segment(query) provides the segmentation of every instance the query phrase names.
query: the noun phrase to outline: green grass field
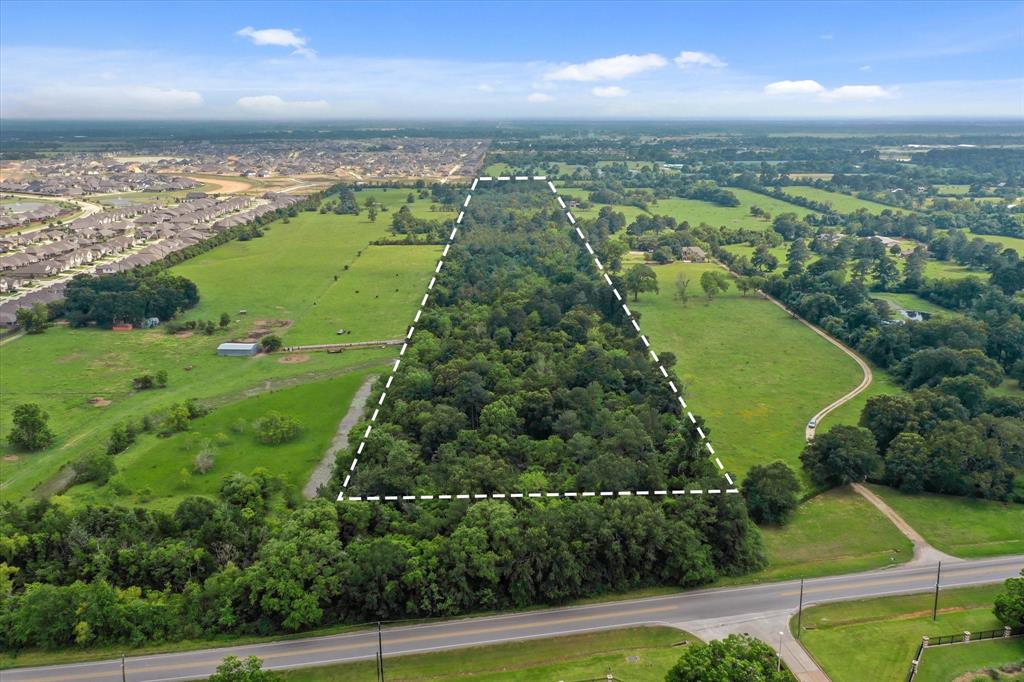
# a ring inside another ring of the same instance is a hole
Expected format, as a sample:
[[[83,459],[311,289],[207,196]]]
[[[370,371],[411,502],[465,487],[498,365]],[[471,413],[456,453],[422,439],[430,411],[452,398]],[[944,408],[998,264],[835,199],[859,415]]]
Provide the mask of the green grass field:
[[[704,223],[717,227],[723,225],[729,228],[741,228],[766,231],[771,229],[771,220],[766,220],[750,215],[750,206],[757,206],[769,212],[772,217],[789,212],[794,213],[802,217],[816,212],[793,204],[747,190],[732,187],[728,188],[741,202],[738,207],[725,207],[699,200],[676,198],[660,200],[648,208],[651,213],[675,217],[679,222],[686,221],[695,226]]]
[[[1006,682],[1024,679],[1024,637],[1010,640],[985,641],[963,645],[955,645],[929,648],[922,658],[916,682],[947,682],[960,679],[965,673],[976,673],[977,677],[970,680],[993,680],[986,671],[990,669],[1011,666],[1017,668],[1017,675],[1005,673],[996,679]]]
[[[629,306],[642,314],[641,326],[657,351],[672,351],[678,358],[677,372],[684,384],[693,410],[706,418],[710,436],[729,472],[742,474],[754,465],[781,459],[799,471],[798,456],[804,445],[804,427],[812,414],[861,382],[861,372],[852,359],[768,301],[751,294],[743,297],[734,286],[709,305],[698,284],[701,274],[716,265],[675,263],[656,267],[661,294],[646,293]],[[676,277],[681,274],[690,280],[691,301],[685,307],[674,297]]]
[[[817,606],[805,610],[803,616],[803,643],[834,682],[861,682],[867,670],[873,680],[903,680],[923,635],[933,636],[995,628],[1000,626],[992,613],[993,600],[1002,588],[998,585],[986,586],[945,590],[940,593],[938,621],[933,623],[931,616],[932,594],[925,594],[882,598]]]
[[[309,344],[374,340],[401,337],[408,327],[420,298],[425,291],[441,251],[440,246],[370,246],[365,248],[348,270],[341,273],[337,281],[332,278],[324,289],[305,310],[297,311],[295,324],[283,335],[286,344]],[[337,337],[338,328],[344,328],[348,333]]]
[[[961,196],[966,195],[969,191],[971,185],[965,184],[936,184],[934,187],[937,193],[944,196]]]
[[[390,349],[358,350],[336,355],[310,354],[304,363],[282,364],[277,357],[221,358],[214,353],[218,343],[243,338],[257,325],[283,331],[289,327],[257,324],[274,320],[294,327],[284,332],[285,342],[298,343],[366,340],[399,336],[409,322],[436,259],[436,247],[368,247],[369,242],[388,235],[391,212],[406,204],[407,191],[358,191],[361,206],[370,195],[389,209],[372,224],[364,213],[358,216],[304,212],[286,224],[278,220],[261,239],[229,242],[171,269],[191,279],[199,286],[201,301],[183,319],[218,319],[221,312],[229,312],[234,322],[213,335],[169,336],[162,329],[117,333],[103,330],[56,327],[39,336],[25,336],[5,345],[0,356],[0,438],[6,438],[12,407],[23,402],[37,402],[48,412],[57,440],[54,446],[37,454],[2,452],[0,475],[3,494],[17,500],[54,478],[62,466],[86,453],[104,449],[112,425],[193,397],[222,404],[239,399],[244,390],[269,382],[273,386],[326,379],[357,369],[376,367],[395,353]],[[132,392],[132,377],[165,369],[170,383],[166,389]],[[430,210],[430,201],[418,200],[409,205],[415,215],[436,220],[449,220],[453,214]],[[338,326],[354,330],[352,335],[335,336]],[[111,403],[98,408],[88,401],[98,397]],[[52,492],[47,485],[37,492]]]
[[[912,557],[912,544],[876,509],[865,499],[847,487],[824,492],[802,504],[785,527],[761,527],[770,566],[755,574],[743,577],[742,582],[765,582],[832,575],[876,569],[909,561]]]
[[[930,302],[913,293],[878,292],[872,294],[872,298],[882,300],[888,302],[892,307],[899,308],[906,310],[924,312],[934,315],[957,316],[959,314]]]
[[[905,209],[901,209],[870,201],[865,200],[849,195],[808,186],[791,186],[782,188],[784,192],[793,196],[797,196],[819,202],[830,204],[837,213],[852,213],[860,209],[865,209],[872,214],[879,214],[886,209],[907,212]]]
[[[849,424],[854,425],[858,424],[861,412],[868,399],[877,395],[901,393],[904,389],[897,384],[889,373],[872,365],[873,381],[865,390],[846,403],[824,417],[819,424],[818,429],[819,433],[837,424]]]
[[[310,383],[258,395],[230,404],[192,422],[190,431],[165,438],[146,436],[115,460],[120,473],[106,485],[87,484],[71,487],[67,496],[76,503],[143,505],[171,511],[187,495],[215,496],[223,477],[237,471],[248,473],[259,466],[281,477],[295,495],[299,493],[327,448],[356,391],[369,373],[364,370],[324,381]],[[302,426],[302,434],[294,441],[276,446],[264,445],[256,439],[253,423],[272,410],[297,418]],[[205,448],[214,454],[214,467],[205,474],[193,472],[195,456]]]
[[[495,682],[545,682],[553,680],[597,680],[613,674],[615,679],[633,682],[662,682],[667,672],[682,655],[682,642],[696,640],[692,635],[669,627],[635,627],[623,629],[389,658],[385,660],[387,678],[398,682],[464,680]],[[375,661],[295,670],[278,673],[279,678],[291,682],[362,682],[374,676]]]
[[[871,489],[881,497],[931,544],[939,550],[963,558],[973,558],[1024,553],[1024,505],[933,494],[908,495],[887,487],[872,485]]]

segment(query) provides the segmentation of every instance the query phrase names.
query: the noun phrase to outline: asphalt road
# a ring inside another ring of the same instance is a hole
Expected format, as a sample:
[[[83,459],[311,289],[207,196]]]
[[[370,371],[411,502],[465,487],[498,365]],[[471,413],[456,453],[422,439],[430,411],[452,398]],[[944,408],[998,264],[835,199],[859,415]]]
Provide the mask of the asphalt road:
[[[386,656],[560,635],[610,628],[650,624],[667,624],[684,628],[688,622],[797,609],[800,582],[788,582],[694,591],[668,596],[500,615],[383,628],[383,647]],[[375,628],[352,633],[235,647],[127,658],[126,679],[132,682],[193,679],[208,676],[227,655],[261,657],[267,669],[310,666],[375,658],[377,644]],[[805,584],[804,605],[893,594],[930,591],[934,588],[935,566],[911,567],[808,580]],[[2,682],[50,682],[83,680],[121,682],[120,660],[66,665],[15,669],[0,672]],[[943,567],[943,588],[998,582],[1017,575],[1024,565],[1024,555],[962,562]]]

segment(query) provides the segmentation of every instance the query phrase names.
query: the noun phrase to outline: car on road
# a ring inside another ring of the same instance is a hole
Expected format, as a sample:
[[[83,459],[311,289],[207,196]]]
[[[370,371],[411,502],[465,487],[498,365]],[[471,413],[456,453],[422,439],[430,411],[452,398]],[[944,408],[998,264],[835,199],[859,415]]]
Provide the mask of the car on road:
[[[813,429],[815,429],[817,425],[817,420],[812,418],[808,423],[808,428]]]

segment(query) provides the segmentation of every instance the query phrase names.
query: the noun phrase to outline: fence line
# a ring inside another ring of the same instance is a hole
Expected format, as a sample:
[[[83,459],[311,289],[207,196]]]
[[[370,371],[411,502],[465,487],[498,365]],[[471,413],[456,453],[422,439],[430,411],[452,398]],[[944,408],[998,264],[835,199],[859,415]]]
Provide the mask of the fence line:
[[[906,678],[906,682],[913,682],[918,672],[925,650],[937,646],[946,646],[998,639],[1007,639],[1024,636],[1024,626],[1016,627],[1004,626],[1003,628],[987,630],[976,632],[964,631],[960,633],[932,637],[924,636],[919,644]]]

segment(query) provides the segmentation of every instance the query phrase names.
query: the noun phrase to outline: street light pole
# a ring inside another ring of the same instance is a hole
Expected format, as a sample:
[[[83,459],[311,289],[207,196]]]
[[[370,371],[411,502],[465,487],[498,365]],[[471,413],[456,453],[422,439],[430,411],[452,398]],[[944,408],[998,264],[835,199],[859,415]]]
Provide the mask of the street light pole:
[[[935,586],[933,609],[933,622],[937,620],[937,611],[941,573],[941,561],[938,562],[936,581]]]
[[[125,656],[126,655],[122,654],[121,659],[122,682],[126,682],[126,671]]]
[[[384,665],[382,645],[381,621],[377,621],[378,643],[379,669],[380,678],[381,682],[385,681],[384,672]]]
[[[797,640],[801,640],[802,608],[804,588],[804,580],[805,579],[801,578],[800,585],[800,593],[798,611]]]
[[[783,631],[779,631],[780,641],[777,662],[777,671],[781,672],[782,653],[783,643],[783,638],[784,634]]]

